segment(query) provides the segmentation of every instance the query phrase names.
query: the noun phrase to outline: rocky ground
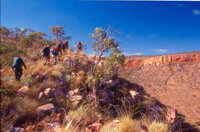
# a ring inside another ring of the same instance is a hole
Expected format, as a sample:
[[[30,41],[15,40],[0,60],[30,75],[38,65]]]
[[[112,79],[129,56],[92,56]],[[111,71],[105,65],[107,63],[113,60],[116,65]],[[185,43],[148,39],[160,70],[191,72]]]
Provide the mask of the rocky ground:
[[[89,77],[86,72],[91,60],[91,58],[82,53],[77,54],[72,51],[68,51],[68,54],[61,57],[61,61],[57,64],[44,65],[42,60],[35,61],[33,66],[31,62],[27,63],[28,70],[24,71],[21,83],[14,80],[12,69],[8,67],[1,68],[2,82],[1,92],[3,93],[1,99],[1,121],[2,131],[21,132],[27,131],[28,132],[36,131],[69,132],[135,132],[157,132],[182,131],[181,123],[183,122],[178,118],[176,110],[174,108],[165,106],[159,103],[158,101],[147,94],[144,88],[134,83],[130,82],[128,77],[120,78],[117,76],[104,82],[97,90],[96,95],[98,99],[98,105],[94,104],[94,95],[92,91],[88,86],[86,82]],[[76,70],[68,70],[73,67],[74,67],[77,62],[78,66]],[[151,81],[148,85],[152,85]],[[146,69],[146,74],[149,74]],[[131,72],[131,74],[136,72]]]
[[[200,63],[198,62],[189,63],[171,64],[167,64],[158,66],[152,65],[142,67],[126,69],[122,69],[120,72],[120,77],[125,78],[132,83],[138,84],[139,85],[149,94],[157,99],[163,104],[169,106],[171,106],[177,110],[185,120],[187,122],[193,125],[195,125],[199,127],[200,123]]]

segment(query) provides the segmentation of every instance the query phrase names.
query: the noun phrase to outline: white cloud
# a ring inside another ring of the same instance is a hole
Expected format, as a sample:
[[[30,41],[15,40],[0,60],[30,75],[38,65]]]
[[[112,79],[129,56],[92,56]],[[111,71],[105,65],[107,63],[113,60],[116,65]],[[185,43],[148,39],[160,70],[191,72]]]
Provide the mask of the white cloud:
[[[169,51],[170,50],[164,49],[152,49],[150,50],[158,53],[165,53]]]
[[[198,15],[200,15],[200,10],[196,9],[194,9],[193,12],[193,14]]]
[[[138,55],[142,55],[142,53],[136,52],[134,53],[122,53],[126,56]]]

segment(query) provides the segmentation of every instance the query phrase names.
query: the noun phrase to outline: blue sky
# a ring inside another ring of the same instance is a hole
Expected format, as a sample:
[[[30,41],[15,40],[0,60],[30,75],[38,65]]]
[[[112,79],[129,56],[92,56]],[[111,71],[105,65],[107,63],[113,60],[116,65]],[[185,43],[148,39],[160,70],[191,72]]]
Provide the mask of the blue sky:
[[[187,52],[200,50],[200,2],[155,2],[121,1],[87,1],[81,0],[77,1],[69,0],[1,0],[1,25],[9,27],[30,28],[34,29],[36,31],[41,31],[50,35],[49,30],[50,26],[61,25],[65,27],[67,34],[72,36],[72,40],[70,41],[70,45],[74,45],[77,40],[84,41],[87,46],[87,53],[90,54],[92,53],[90,46],[91,40],[89,36],[93,31],[95,27],[101,27],[105,28],[106,26],[111,25],[113,29],[119,30],[120,34],[115,36],[119,43],[123,52],[128,55],[138,54],[147,55],[168,54],[172,53]]]

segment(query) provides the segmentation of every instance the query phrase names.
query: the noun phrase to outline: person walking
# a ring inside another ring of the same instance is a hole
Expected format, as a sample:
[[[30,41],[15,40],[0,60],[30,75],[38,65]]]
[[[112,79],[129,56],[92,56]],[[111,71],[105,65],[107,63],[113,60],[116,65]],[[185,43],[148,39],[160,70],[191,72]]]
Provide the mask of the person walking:
[[[16,81],[20,81],[21,76],[22,78],[23,72],[23,65],[26,70],[26,66],[24,62],[21,58],[19,54],[18,56],[13,59],[13,61],[12,68],[15,74]]]
[[[57,49],[55,46],[51,52],[53,57],[53,64],[56,65],[57,61],[57,57],[59,52],[57,52],[59,51],[55,49]]]
[[[82,48],[82,44],[79,40],[76,44],[77,49],[77,53],[81,52],[83,47]]]
[[[68,50],[68,41],[63,41],[62,46],[63,53],[67,48]]]
[[[50,64],[50,46],[48,45],[49,46],[45,46],[42,50],[42,56],[43,56],[45,60],[44,65],[48,64],[46,63]]]

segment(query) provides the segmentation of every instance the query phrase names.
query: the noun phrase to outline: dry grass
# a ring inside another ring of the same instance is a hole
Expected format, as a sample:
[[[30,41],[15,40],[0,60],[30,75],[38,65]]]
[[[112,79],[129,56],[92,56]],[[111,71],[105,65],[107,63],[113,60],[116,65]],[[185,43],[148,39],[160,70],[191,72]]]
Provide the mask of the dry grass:
[[[14,122],[22,116],[18,113],[17,112],[16,110],[13,110],[8,113],[6,112],[8,114],[6,114],[1,111],[1,130],[2,132],[6,132],[10,130],[9,129]]]
[[[138,121],[131,119],[129,115],[123,115],[123,116],[119,118],[119,123],[116,124],[116,123],[111,122],[104,124],[100,131],[101,132],[139,132],[143,130],[141,129],[139,121]]]
[[[79,129],[78,125],[74,126],[72,125],[72,121],[70,122],[65,126],[63,128],[62,127],[60,131],[63,132],[82,132],[84,131]],[[56,129],[56,131],[57,131],[57,130]]]
[[[118,129],[118,127],[117,126],[113,126],[113,124],[112,123],[108,123],[104,125],[103,126],[100,131],[101,132],[119,132]]]
[[[169,132],[169,128],[168,124],[162,123],[164,122],[158,122],[154,121],[149,125],[148,130],[150,132]]]
[[[12,101],[11,97],[5,96],[1,96],[1,110],[7,110],[10,105],[11,105],[11,101]]]
[[[37,115],[37,114],[36,110],[39,105],[37,101],[33,99],[31,99],[27,97],[16,97],[14,101],[12,102],[15,103],[16,106],[19,111],[23,114],[27,116],[33,117]]]
[[[81,125],[88,125],[86,124],[91,123],[97,120],[98,119],[100,119],[100,116],[95,109],[91,104],[87,104],[85,105],[81,105],[75,110],[73,110],[69,111],[69,112],[67,116],[68,116],[70,120],[72,120]]]
[[[130,118],[130,116],[126,115],[127,116],[123,116],[120,118],[120,122],[118,126],[118,131],[121,132],[137,132],[141,131],[141,128],[139,122],[135,121]]]

